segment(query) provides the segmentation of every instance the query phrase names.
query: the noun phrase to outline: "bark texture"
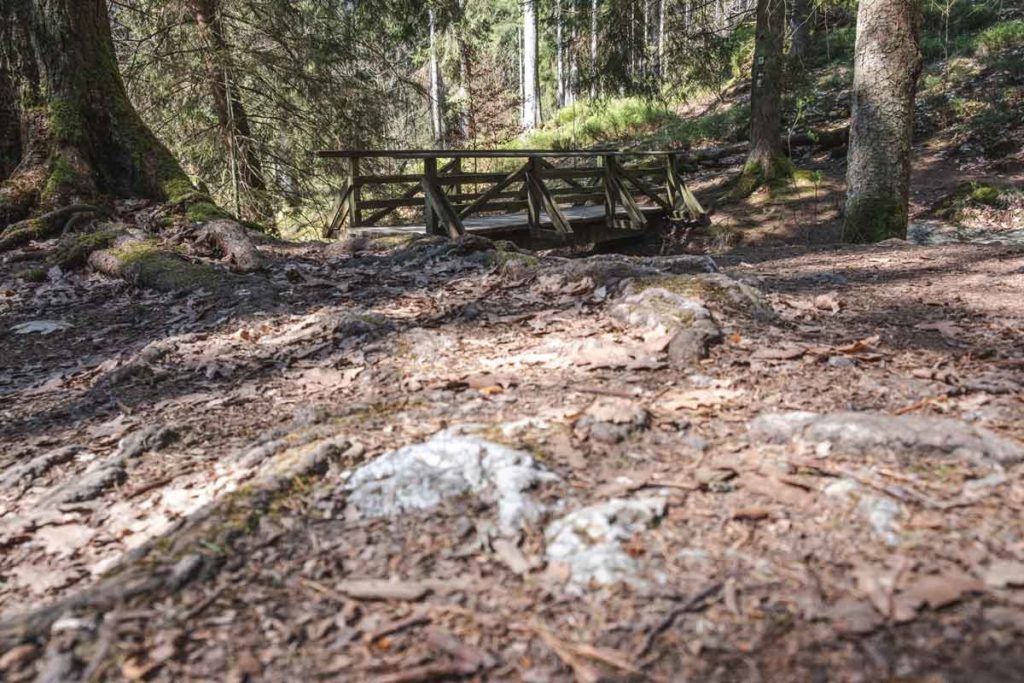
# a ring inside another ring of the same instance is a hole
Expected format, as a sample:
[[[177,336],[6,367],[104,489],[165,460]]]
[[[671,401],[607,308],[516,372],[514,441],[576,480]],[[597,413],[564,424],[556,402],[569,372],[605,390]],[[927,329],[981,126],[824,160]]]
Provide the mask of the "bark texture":
[[[783,0],[757,0],[757,11],[754,61],[752,73],[751,120],[751,148],[739,187],[741,193],[747,194],[759,185],[791,174],[791,167],[783,152],[781,141],[781,97],[783,66],[783,50],[785,26],[785,6]]]
[[[907,230],[912,131],[916,85],[921,69],[919,44],[921,7],[917,0],[861,0],[858,11],[854,82],[852,96],[850,140],[848,154],[847,187],[843,240],[851,242],[872,242],[894,237],[905,238]]]
[[[791,0],[788,19],[790,38],[788,57],[791,61],[799,63],[806,55],[810,42],[810,25],[811,11],[810,0]]]
[[[537,65],[538,61],[537,0],[523,0],[523,44],[524,48],[522,122],[522,130],[532,130],[540,124],[540,108]]]
[[[0,167],[7,176],[0,188],[0,229],[21,219],[36,207],[45,211],[102,195],[149,197],[159,199],[180,197],[195,191],[175,159],[144,124],[128,101],[116,63],[105,0],[3,0],[0,4],[0,88],[4,91],[0,106]]]

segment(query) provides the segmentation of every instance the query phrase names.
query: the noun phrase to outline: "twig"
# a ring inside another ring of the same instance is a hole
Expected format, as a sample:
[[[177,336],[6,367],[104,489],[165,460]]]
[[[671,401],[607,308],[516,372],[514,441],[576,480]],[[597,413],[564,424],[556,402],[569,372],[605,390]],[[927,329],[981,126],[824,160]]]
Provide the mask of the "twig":
[[[668,615],[646,635],[640,647],[636,650],[633,659],[639,660],[645,657],[653,647],[658,637],[671,628],[677,619],[684,614],[702,608],[706,600],[720,592],[723,585],[720,581],[707,586],[691,597],[683,604],[670,611]]]
[[[440,681],[466,677],[475,673],[476,669],[466,664],[428,664],[411,668],[397,673],[372,677],[378,683],[418,683],[428,681]]]
[[[397,620],[383,626],[365,637],[365,643],[371,644],[383,637],[394,634],[406,629],[416,626],[431,623],[431,618],[426,612],[421,610],[403,619]]]

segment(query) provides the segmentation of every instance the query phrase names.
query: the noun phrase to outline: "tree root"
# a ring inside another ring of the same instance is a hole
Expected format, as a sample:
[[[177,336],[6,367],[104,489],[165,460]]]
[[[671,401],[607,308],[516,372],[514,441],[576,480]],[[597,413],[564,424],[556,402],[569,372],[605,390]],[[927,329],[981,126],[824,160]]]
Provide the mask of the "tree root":
[[[214,248],[225,260],[231,269],[237,272],[252,272],[263,267],[263,259],[244,227],[232,219],[222,219],[209,222],[202,229],[198,238],[198,244]]]
[[[225,273],[210,266],[189,262],[173,251],[162,248],[157,241],[127,233],[116,238],[110,247],[91,252],[88,257],[88,264],[96,271],[111,277],[120,278],[136,286],[166,292],[182,290],[207,289],[218,289],[225,284]]]
[[[61,233],[70,220],[75,220],[76,216],[82,214],[95,214],[99,210],[95,207],[87,204],[74,204],[54,210],[37,218],[24,220],[9,226],[0,235],[0,252],[9,250],[24,245],[31,241],[44,239],[56,236]]]

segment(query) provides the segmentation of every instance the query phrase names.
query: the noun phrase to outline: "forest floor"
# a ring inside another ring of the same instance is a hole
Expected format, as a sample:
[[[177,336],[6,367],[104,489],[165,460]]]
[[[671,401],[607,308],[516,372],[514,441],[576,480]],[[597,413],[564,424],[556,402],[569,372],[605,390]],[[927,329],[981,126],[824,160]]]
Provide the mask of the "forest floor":
[[[982,111],[999,81],[1008,107],[1021,104],[1015,69],[960,60],[921,92],[909,239],[859,247],[838,245],[844,169],[841,150],[800,155],[794,182],[731,204],[719,201],[744,159],[725,159],[695,175],[692,184],[714,218],[683,255],[594,256],[522,253],[484,240],[345,243],[262,241],[263,272],[228,277],[228,287],[159,294],[93,274],[39,268],[54,242],[31,245],[0,260],[0,680],[666,680],[1010,680],[1024,668],[1024,217],[1024,131],[998,122],[970,127],[954,106],[957,97]],[[848,116],[849,78],[825,75],[806,87],[816,95],[800,125],[828,126]],[[144,225],[150,208],[128,202],[119,219]]]
[[[1010,680],[1024,667],[1024,468],[1024,249],[1017,242],[836,246],[822,184],[836,185],[827,172],[815,195],[764,197],[719,209],[704,245],[720,247],[714,257],[683,256],[558,258],[497,250],[486,241],[343,244],[264,242],[265,272],[236,277],[229,291],[158,294],[92,275],[51,270],[42,283],[17,281],[20,260],[0,264],[0,672],[2,680],[574,680]],[[979,170],[934,173],[922,148],[916,207],[922,221]],[[1022,229],[1020,205],[975,221],[993,242]],[[742,229],[746,240],[735,249],[718,236]],[[711,312],[714,330],[699,326],[701,305]]]

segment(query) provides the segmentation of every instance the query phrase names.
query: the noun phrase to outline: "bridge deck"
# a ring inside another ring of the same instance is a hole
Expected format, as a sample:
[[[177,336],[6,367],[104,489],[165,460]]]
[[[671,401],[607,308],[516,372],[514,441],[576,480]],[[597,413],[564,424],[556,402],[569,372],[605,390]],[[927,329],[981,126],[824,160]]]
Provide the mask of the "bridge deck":
[[[484,236],[498,237],[518,232],[527,232],[530,227],[527,212],[473,216],[462,219],[467,232]],[[381,236],[394,236],[426,233],[426,225],[371,226],[361,226],[348,229],[350,235]],[[603,205],[559,207],[564,215],[575,225],[586,223],[604,223],[605,209]],[[641,205],[640,208],[648,218],[655,219],[665,213],[661,208],[651,205]],[[541,211],[540,222],[543,228],[552,229],[552,222],[547,213]],[[624,210],[616,212],[616,218],[627,219],[628,217]],[[620,231],[627,234],[630,231]]]

